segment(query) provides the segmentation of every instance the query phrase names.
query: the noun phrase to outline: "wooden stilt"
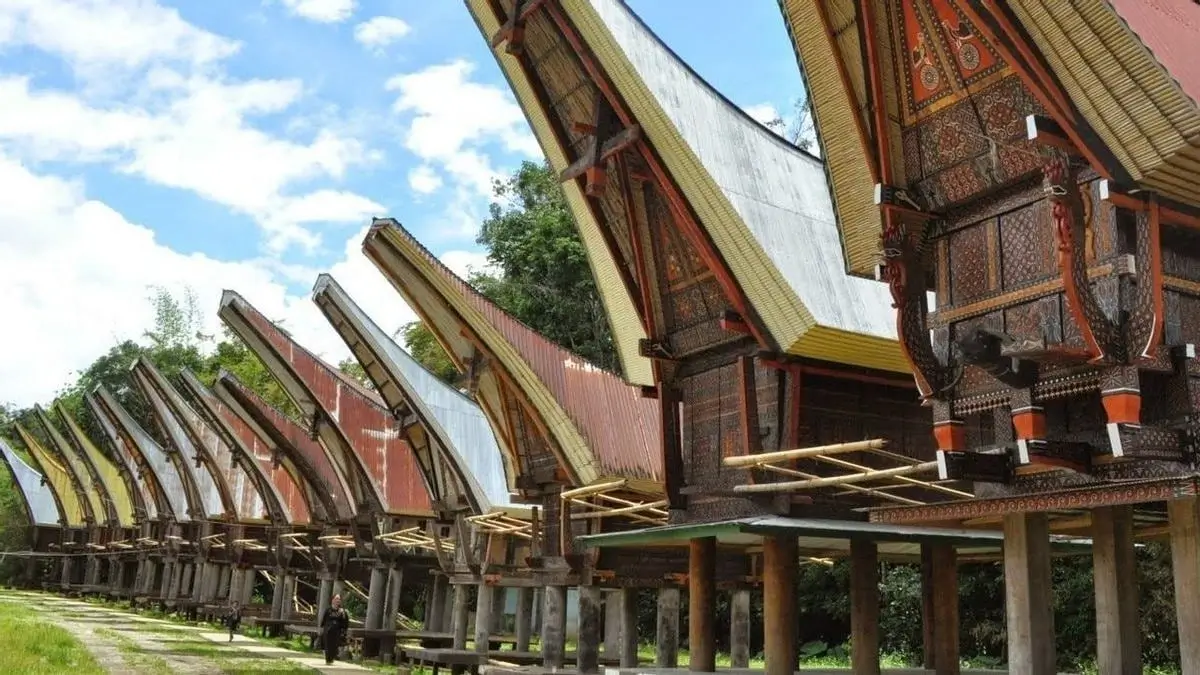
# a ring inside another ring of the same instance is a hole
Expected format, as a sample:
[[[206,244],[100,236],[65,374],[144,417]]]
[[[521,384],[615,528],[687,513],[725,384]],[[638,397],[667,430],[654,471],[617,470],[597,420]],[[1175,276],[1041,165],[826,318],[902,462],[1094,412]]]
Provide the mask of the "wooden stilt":
[[[516,651],[528,651],[530,646],[533,625],[534,589],[526,587],[518,589],[516,615],[516,634],[517,640]]]
[[[1008,648],[1008,660],[1010,672],[1035,674],[1055,672],[1055,641],[1047,516],[1043,513],[1013,514],[1004,517],[1004,560]]]
[[[921,544],[921,588],[922,610],[922,666],[928,670],[934,670],[936,662],[936,627],[934,601],[934,584],[932,552],[933,544]]]
[[[491,589],[481,583],[477,588],[474,640],[475,650],[486,655],[489,649],[489,643],[492,621],[493,603],[495,596]]]
[[[581,586],[579,590],[578,613],[579,611],[578,626],[577,668],[581,675],[593,675],[599,672],[599,657],[601,637],[600,612],[601,592],[597,586]]]
[[[543,665],[547,668],[562,668],[565,654],[566,613],[566,601],[567,591],[566,587],[556,586],[547,586],[543,592],[542,643]]]
[[[689,670],[693,672],[716,672],[715,626],[716,600],[716,547],[717,541],[715,537],[691,539],[690,546],[688,587],[689,591]]]
[[[1133,534],[1133,519],[1132,506],[1096,508],[1092,514],[1094,581],[1096,600],[1097,638],[1097,664],[1101,675],[1138,675],[1142,672],[1137,580]]]
[[[459,650],[465,649],[467,640],[469,615],[469,595],[471,586],[466,584],[455,584],[453,588],[453,606],[451,618],[453,637],[453,648]]]
[[[851,564],[850,584],[851,616],[852,672],[856,675],[880,675],[879,646],[879,596],[878,555],[875,541],[852,540],[850,544]]]
[[[673,587],[659,589],[657,613],[656,660],[656,667],[663,668],[674,668],[678,666],[680,594],[680,589]]]
[[[789,536],[766,536],[763,542],[763,602],[765,675],[792,675],[796,667],[798,654],[797,645],[796,578],[798,551],[796,539]]]
[[[730,599],[731,627],[730,643],[731,647],[731,668],[748,668],[750,659],[750,612],[751,598],[749,589],[736,589],[732,594]]]
[[[445,627],[445,614],[447,590],[448,586],[447,578],[441,574],[437,574],[433,579],[429,592],[426,615],[425,627],[426,631],[442,631]]]
[[[385,605],[381,627],[385,629],[394,629],[400,609],[400,603],[404,579],[403,568],[399,566],[392,566],[388,572],[387,593],[387,601]]]
[[[1169,521],[1181,665],[1182,673],[1200,673],[1200,603],[1196,599],[1200,594],[1200,500],[1196,497],[1188,497],[1167,502]]]
[[[604,594],[604,608],[603,631],[604,638],[603,647],[604,656],[611,658],[620,654],[621,591],[608,591]]]
[[[633,668],[638,666],[638,651],[639,643],[637,631],[637,589],[631,588],[625,588],[620,591],[621,598],[620,603],[621,608],[620,625],[620,667],[625,668]]]
[[[384,611],[387,599],[387,588],[388,568],[383,565],[375,564],[371,570],[368,595],[368,604],[364,624],[366,630],[377,630],[382,627]]]
[[[959,648],[959,637],[960,625],[956,551],[952,545],[939,544],[929,546],[931,586],[931,603],[932,615],[930,623],[935,637],[931,651],[933,658],[935,675],[959,675],[961,670]]]

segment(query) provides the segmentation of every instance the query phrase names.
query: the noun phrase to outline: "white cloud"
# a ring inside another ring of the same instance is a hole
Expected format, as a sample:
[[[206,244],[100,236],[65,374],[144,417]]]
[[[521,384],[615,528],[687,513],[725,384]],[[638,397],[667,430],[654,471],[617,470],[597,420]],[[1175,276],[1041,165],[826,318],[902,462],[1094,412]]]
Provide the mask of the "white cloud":
[[[443,182],[440,176],[428,164],[423,164],[411,169],[408,174],[408,181],[411,188],[416,192],[422,194],[430,194],[436,191],[442,186]]]
[[[175,9],[164,7],[150,0],[4,0],[0,4],[0,45],[24,45],[62,56],[78,71],[95,74],[112,67],[131,69],[143,67],[153,62],[174,62],[196,66],[211,63],[227,57],[238,51],[239,43],[199,28],[183,20]]]
[[[762,124],[767,125],[781,119],[779,112],[772,103],[762,103],[743,107],[743,110],[751,117]]]
[[[357,25],[354,32],[355,40],[364,46],[375,50],[379,50],[408,35],[411,31],[409,24],[399,18],[387,16],[378,16]]]
[[[423,160],[438,164],[455,180],[471,187],[483,196],[491,196],[491,180],[499,175],[484,152],[484,145],[497,143],[506,151],[532,157],[540,157],[540,149],[527,124],[522,112],[506,88],[471,81],[474,65],[462,59],[390,78],[386,85],[387,90],[399,92],[393,108],[399,114],[413,115],[404,139],[405,147]]]
[[[307,143],[275,137],[251,125],[253,116],[288,110],[302,95],[302,85],[296,80],[255,80],[229,82],[202,76],[186,78],[171,71],[157,70],[150,73],[146,92],[156,99],[143,107],[126,106],[96,107],[71,93],[32,89],[27,77],[0,77],[0,139],[31,158],[76,161],[109,161],[119,170],[161,185],[186,190],[255,218],[264,227],[269,251],[279,252],[296,243],[311,251],[319,239],[302,225],[317,222],[355,222],[381,210],[373,201],[348,192],[320,191],[310,194],[292,194],[293,185],[315,178],[341,179],[348,167],[372,161],[374,156],[359,141],[322,128]],[[340,198],[335,208],[329,208],[334,194]]]
[[[499,274],[499,270],[488,260],[486,253],[475,251],[454,250],[446,252],[439,257],[441,261],[460,278],[467,279],[475,272],[495,275]]]
[[[356,6],[356,0],[282,0],[282,3],[288,11],[294,15],[313,21],[323,23],[336,23],[348,19],[353,13]]]
[[[288,268],[272,260],[220,261],[201,254],[184,255],[159,243],[151,229],[132,223],[106,204],[88,198],[81,184],[37,173],[13,158],[0,154],[0,183],[7,188],[0,206],[0,305],[6,328],[0,332],[0,352],[10,355],[0,361],[0,401],[24,405],[47,400],[83,368],[122,339],[138,339],[153,323],[153,311],[146,299],[155,285],[179,293],[188,287],[196,291],[208,333],[220,334],[216,309],[222,289],[236,289],[272,319],[281,320],[303,345],[335,362],[350,354],[309,298],[306,287],[315,279],[315,270],[298,267]],[[329,270],[380,325],[392,331],[416,316],[361,253],[363,229],[345,242],[344,257]],[[304,283],[306,292],[289,293],[287,281]]]

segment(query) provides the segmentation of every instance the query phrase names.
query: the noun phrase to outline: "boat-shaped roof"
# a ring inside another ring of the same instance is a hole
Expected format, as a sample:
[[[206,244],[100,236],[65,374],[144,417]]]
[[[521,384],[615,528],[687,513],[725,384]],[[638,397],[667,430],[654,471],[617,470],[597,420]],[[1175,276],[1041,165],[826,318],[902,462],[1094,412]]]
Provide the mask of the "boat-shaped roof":
[[[40,442],[21,426],[17,424],[16,429],[19,437],[27,449],[36,469],[44,476],[57,502],[65,525],[69,527],[81,527],[90,523],[91,517],[87,510],[86,499],[74,481],[68,469],[49,453]]]
[[[327,520],[348,521],[356,516],[354,499],[346,481],[324,447],[303,428],[278,409],[269,404],[229,372],[219,373],[211,391],[217,400],[211,408],[229,422],[240,438],[244,437],[238,423],[253,433],[253,442],[264,446],[271,455],[282,454],[290,458],[302,474],[315,499],[321,502]],[[185,380],[192,381],[195,377],[185,372]]]
[[[172,461],[192,493],[192,508],[201,510],[196,515],[216,520],[228,518],[237,521],[241,516],[239,499],[225,471],[228,466],[228,452],[225,465],[220,465],[205,446],[196,444],[188,434],[183,421],[174,414],[169,399],[178,399],[178,394],[146,359],[140,358],[130,370],[132,379],[141,395],[149,404],[151,417],[167,443],[160,447]],[[256,499],[257,495],[251,494],[250,499]],[[252,505],[261,508],[261,502]]]
[[[442,493],[456,492],[479,514],[500,510],[528,511],[528,507],[516,504],[508,487],[503,457],[487,418],[476,402],[426,369],[387,335],[348,295],[330,275],[321,274],[313,290],[314,300],[352,351],[375,386],[377,393],[395,415],[415,414],[426,435],[435,439],[446,468],[430,467],[426,482],[453,483],[437,486]],[[435,497],[448,501],[454,497],[450,493]]]
[[[76,448],[69,444],[41,407],[34,405],[34,417],[50,442],[49,451],[66,468],[72,479],[85,498],[94,524],[101,525],[116,525],[116,513],[112,508],[112,503],[103,486],[95,477],[95,472]]]
[[[5,440],[0,439],[0,459],[7,467],[17,486],[28,518],[33,526],[61,526],[63,519],[60,511],[59,502],[47,478],[25,462],[8,444]]]
[[[158,517],[169,517],[179,522],[204,519],[207,515],[204,505],[196,495],[195,488],[188,483],[169,456],[167,451],[144,430],[105,387],[101,386],[95,390],[93,399],[98,416],[106,420],[106,427],[114,444],[124,444],[128,453],[141,459],[153,475],[154,482],[160,490],[158,504]]]
[[[898,347],[890,296],[884,285],[846,275],[839,233],[822,162],[779,137],[725,98],[675,54],[620,0],[587,0],[543,4],[525,13],[520,56],[509,52],[509,40],[501,38],[512,4],[487,0],[466,2],[493,51],[553,168],[563,176],[589,152],[599,102],[613,110],[623,134],[634,136],[625,150],[616,149],[606,171],[608,185],[599,196],[587,197],[582,180],[568,179],[562,186],[584,241],[631,381],[650,384],[649,366],[630,364],[640,340],[647,337],[637,314],[651,312],[640,299],[667,290],[638,270],[638,237],[631,236],[630,219],[681,232],[678,259],[666,263],[668,269],[697,267],[696,278],[715,278],[714,290],[730,298],[766,349],[835,362],[905,372],[909,369]],[[650,200],[642,190],[643,182],[654,186]]]
[[[476,398],[487,414],[507,460],[522,473],[550,470],[562,473],[566,483],[581,486],[612,478],[626,479],[631,487],[647,492],[661,492],[662,458],[659,448],[661,425],[656,401],[642,397],[640,390],[556,345],[499,308],[447,268],[396,221],[377,218],[364,241],[364,251],[431,329],[460,370],[477,380]],[[497,379],[491,373],[504,373]]]
[[[218,457],[229,453],[232,464],[228,472],[243,474],[258,496],[259,506],[257,511],[242,511],[252,517],[269,517],[272,521],[289,524],[307,524],[313,520],[303,477],[292,470],[290,461],[276,461],[276,455],[260,441],[256,434],[189,371],[181,373],[181,390],[192,403],[188,408],[196,417],[194,421],[213,455]]]
[[[227,291],[222,296],[219,313],[222,319],[262,361],[307,418],[332,456],[341,457],[348,453],[347,466],[365,486],[367,495],[382,512],[397,515],[432,516],[428,491],[409,447],[395,427],[395,421],[377,396],[307,350],[235,292]],[[321,435],[322,428],[335,433]]]
[[[135,527],[136,513],[134,498],[120,468],[97,447],[70,413],[59,403],[53,408],[67,430],[68,439],[76,450],[89,461],[90,465],[94,468],[115,511],[117,522],[121,527],[128,528]]]
[[[141,457],[136,448],[123,440],[94,393],[86,393],[84,400],[94,420],[98,422],[115,455],[121,466],[122,476],[132,483],[134,490],[132,496],[135,506],[143,517],[150,519],[158,519],[160,511],[167,514],[171,511],[157,477],[145,459]]]

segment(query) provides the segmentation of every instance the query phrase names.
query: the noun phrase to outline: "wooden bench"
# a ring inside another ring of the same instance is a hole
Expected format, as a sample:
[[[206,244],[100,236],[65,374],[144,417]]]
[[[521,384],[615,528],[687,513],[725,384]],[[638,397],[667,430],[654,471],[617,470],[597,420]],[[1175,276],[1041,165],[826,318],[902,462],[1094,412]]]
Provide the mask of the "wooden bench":
[[[437,675],[441,666],[449,666],[453,675],[469,672],[473,675],[478,675],[479,667],[487,662],[488,655],[469,650],[435,649],[404,647],[400,652],[403,659],[419,666],[432,666],[432,675]]]

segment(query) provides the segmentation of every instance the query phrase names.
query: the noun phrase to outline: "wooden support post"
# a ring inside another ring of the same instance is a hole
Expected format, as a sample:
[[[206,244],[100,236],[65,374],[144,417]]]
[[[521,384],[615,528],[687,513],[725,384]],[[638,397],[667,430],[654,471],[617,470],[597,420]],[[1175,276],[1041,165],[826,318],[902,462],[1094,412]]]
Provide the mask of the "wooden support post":
[[[492,616],[491,633],[498,635],[506,633],[505,616],[507,589],[501,586],[496,586],[491,589],[493,595],[492,604]]]
[[[604,593],[604,607],[603,630],[604,639],[603,646],[603,654],[609,658],[617,657],[620,653],[620,626],[622,609],[621,604],[621,592],[609,590]]]
[[[1035,674],[1054,673],[1056,661],[1052,597],[1048,519],[1044,513],[1006,515],[1003,522],[1004,540],[1004,563],[1008,648],[1008,660],[1010,672]]]
[[[657,617],[656,654],[656,668],[676,668],[678,664],[679,632],[680,590],[675,587],[660,588],[658,594]]]
[[[534,608],[534,589],[527,587],[523,587],[518,590],[515,623],[515,629],[517,641],[516,646],[516,651],[529,651],[532,633]]]
[[[620,592],[620,605],[621,609],[620,624],[620,660],[619,667],[624,668],[637,668],[639,659],[638,653],[639,643],[637,629],[638,622],[637,611],[637,600],[638,588],[623,588]]]
[[[284,571],[280,568],[276,568],[275,572],[272,599],[272,604],[270,618],[273,620],[278,620],[282,618],[283,606],[284,598],[286,590],[284,586]]]
[[[1167,502],[1171,544],[1178,631],[1182,673],[1200,673],[1200,602],[1196,602],[1200,594],[1200,498],[1193,496]]]
[[[763,547],[763,602],[765,675],[792,675],[796,667],[798,655],[797,644],[796,580],[798,553],[796,538],[785,536],[764,536]]]
[[[239,600],[242,606],[250,605],[253,600],[255,587],[257,580],[257,570],[251,566],[243,570],[244,582],[241,588],[242,597]]]
[[[219,569],[220,576],[217,593],[217,597],[221,603],[227,602],[230,595],[230,591],[234,569],[232,565],[221,565]]]
[[[184,564],[180,582],[180,587],[179,594],[185,596],[190,597],[195,573],[195,564]]]
[[[469,595],[471,586],[466,584],[456,584],[453,588],[453,606],[451,619],[453,638],[453,648],[457,650],[464,650],[466,646],[468,630],[469,612]]]
[[[445,630],[445,609],[448,583],[445,575],[438,574],[433,577],[427,601],[425,631],[438,632]]]
[[[389,569],[387,587],[387,598],[381,627],[390,630],[394,630],[400,609],[400,603],[403,586],[404,571],[402,567],[394,565]]]
[[[475,651],[485,654],[489,651],[489,641],[491,632],[494,595],[492,589],[481,583],[477,586],[474,640]]]
[[[560,586],[547,586],[543,592],[544,603],[543,607],[541,649],[543,656],[543,667],[548,668],[562,668],[564,659],[566,626],[566,604],[567,588]]]
[[[750,622],[751,600],[750,589],[737,589],[732,592],[730,600],[730,655],[732,668],[748,668],[750,660],[750,637],[751,633]]]
[[[599,657],[601,638],[600,614],[601,592],[597,586],[579,586],[578,601],[578,617],[577,670],[582,675],[593,675],[599,672]]]
[[[240,568],[231,567],[230,574],[230,583],[227,595],[223,600],[231,604],[235,601],[240,601],[242,597],[242,587],[245,582],[245,576]],[[153,562],[150,562],[150,576],[153,577]]]
[[[935,586],[932,555],[933,544],[921,544],[921,588],[922,610],[922,666],[927,670],[934,670],[936,662],[936,625],[934,599]]]
[[[689,670],[693,672],[716,672],[716,636],[715,632],[716,612],[716,557],[717,541],[715,537],[690,539],[689,572],[688,582],[689,596]]]
[[[377,630],[382,627],[384,611],[387,598],[387,593],[386,589],[388,572],[388,567],[377,564],[371,568],[369,585],[368,602],[364,623],[364,627],[368,630]]]
[[[1133,515],[1131,506],[1094,508],[1092,515],[1093,555],[1097,629],[1097,659],[1100,675],[1138,675],[1142,673],[1137,578],[1133,534]]]
[[[158,581],[159,590],[158,595],[166,600],[170,591],[172,574],[174,566],[174,561],[167,559],[163,559],[159,566],[161,578]]]
[[[333,575],[329,572],[322,572],[320,578],[320,583],[318,593],[318,601],[316,615],[314,619],[320,627],[320,622],[326,611],[330,606],[333,593]]]
[[[879,593],[878,554],[876,542],[865,540],[852,540],[850,544],[851,566],[850,574],[852,671],[855,675],[880,675],[879,644]]]
[[[284,621],[290,620],[292,614],[294,609],[294,601],[295,589],[297,578],[294,573],[288,572],[283,576],[282,583],[282,588],[283,592],[280,615],[280,619]]]
[[[938,544],[921,547],[923,559],[928,555],[929,561],[931,599],[930,608],[932,615],[928,623],[932,631],[933,641],[927,645],[927,651],[932,657],[935,675],[960,675],[959,635],[960,627],[956,550],[952,545]]]

